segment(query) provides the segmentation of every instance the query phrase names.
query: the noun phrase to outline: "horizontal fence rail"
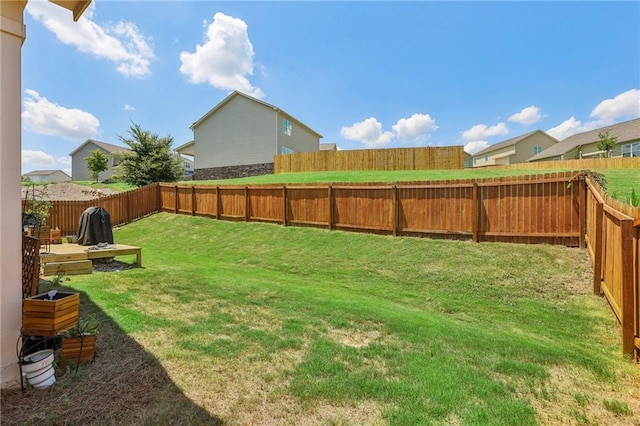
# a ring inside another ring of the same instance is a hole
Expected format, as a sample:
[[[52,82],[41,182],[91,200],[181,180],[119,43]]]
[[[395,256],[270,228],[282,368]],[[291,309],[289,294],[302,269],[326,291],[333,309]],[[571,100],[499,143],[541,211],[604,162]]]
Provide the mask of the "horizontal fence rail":
[[[160,184],[160,210],[169,212],[213,217],[217,219],[271,222],[284,225],[313,226],[334,229],[365,231],[395,235],[420,235],[480,241],[494,241],[560,244],[570,246],[583,246],[586,213],[584,185],[580,184],[576,173],[564,172],[532,177],[493,178],[476,181],[446,181],[388,184],[340,184],[324,185],[188,186]]]
[[[428,147],[352,150],[330,151],[323,151],[278,155],[274,156],[274,173],[280,173],[326,171],[379,170],[414,170],[437,169],[464,169],[464,152],[462,146],[449,146],[447,147]]]

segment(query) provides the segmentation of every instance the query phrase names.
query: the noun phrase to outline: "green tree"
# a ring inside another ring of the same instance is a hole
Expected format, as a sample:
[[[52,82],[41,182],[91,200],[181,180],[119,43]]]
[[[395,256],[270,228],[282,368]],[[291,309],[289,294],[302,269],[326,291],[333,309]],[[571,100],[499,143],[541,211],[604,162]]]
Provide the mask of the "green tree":
[[[147,130],[142,130],[139,124],[132,123],[128,131],[130,138],[119,136],[120,140],[129,146],[131,152],[123,154],[119,167],[119,174],[126,183],[137,186],[143,186],[155,182],[173,182],[178,180],[184,173],[181,161],[170,150],[173,140],[172,136],[161,137]]]
[[[84,158],[90,173],[92,179],[93,179],[98,183],[99,173],[108,170],[109,166],[109,157],[101,150],[96,149],[91,151],[90,156]]]
[[[608,129],[599,133],[598,132],[599,141],[597,146],[599,150],[604,151],[601,155],[604,158],[611,157],[613,149],[617,143],[617,136],[610,134],[610,130]]]

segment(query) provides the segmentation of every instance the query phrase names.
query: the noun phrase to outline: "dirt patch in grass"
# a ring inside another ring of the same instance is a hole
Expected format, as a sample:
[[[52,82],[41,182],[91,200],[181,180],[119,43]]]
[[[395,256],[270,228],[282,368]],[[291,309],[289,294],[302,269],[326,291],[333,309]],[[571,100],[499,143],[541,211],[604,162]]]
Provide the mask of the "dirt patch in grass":
[[[35,186],[35,196],[44,199],[53,200],[89,200],[103,197],[115,194],[121,192],[115,190],[104,188],[99,189],[68,182],[61,182]],[[22,186],[22,198],[25,199],[25,197],[29,199],[33,196],[33,191],[32,187]]]

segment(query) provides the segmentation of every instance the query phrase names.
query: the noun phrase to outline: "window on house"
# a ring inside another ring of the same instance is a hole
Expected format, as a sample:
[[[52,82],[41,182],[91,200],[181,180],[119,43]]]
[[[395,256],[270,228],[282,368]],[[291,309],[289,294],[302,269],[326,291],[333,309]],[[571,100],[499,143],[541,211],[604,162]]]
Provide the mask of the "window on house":
[[[117,156],[114,156],[111,158],[112,166],[117,166],[119,162]]]
[[[634,143],[623,145],[622,148],[622,156],[625,157],[640,157],[640,142],[636,142],[638,143]]]
[[[283,125],[283,133],[289,136],[293,135],[292,134],[292,124],[289,120],[285,119],[284,118],[282,123]]]
[[[187,168],[187,170],[191,168],[191,164],[188,162],[184,162],[184,166],[186,170]]]
[[[477,158],[473,158],[473,163],[475,166],[477,162]]]
[[[291,154],[295,152],[295,151],[285,146],[282,146],[281,149],[281,154]]]
[[[540,153],[541,151],[542,153],[542,147],[540,146],[534,146],[533,149],[533,155],[536,155]]]
[[[488,154],[485,154],[484,159],[486,161],[488,161]]]

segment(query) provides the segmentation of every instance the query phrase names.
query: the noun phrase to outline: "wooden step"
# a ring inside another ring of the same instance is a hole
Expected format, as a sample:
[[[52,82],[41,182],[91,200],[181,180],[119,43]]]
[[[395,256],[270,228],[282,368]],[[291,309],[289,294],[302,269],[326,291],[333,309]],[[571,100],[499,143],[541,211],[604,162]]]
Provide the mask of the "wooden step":
[[[44,264],[54,262],[58,263],[63,262],[83,260],[87,260],[89,258],[85,252],[80,252],[78,253],[70,253],[62,254],[50,253],[41,255],[41,263]]]
[[[80,261],[56,262],[50,262],[43,265],[43,276],[52,276],[59,272],[67,275],[92,274],[92,260],[78,260]]]

